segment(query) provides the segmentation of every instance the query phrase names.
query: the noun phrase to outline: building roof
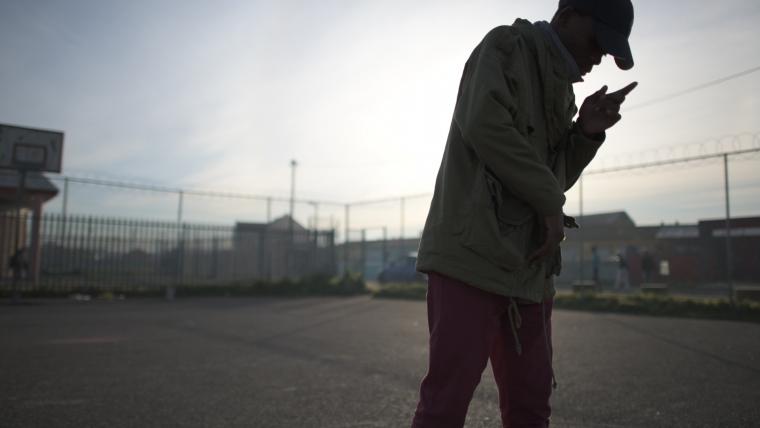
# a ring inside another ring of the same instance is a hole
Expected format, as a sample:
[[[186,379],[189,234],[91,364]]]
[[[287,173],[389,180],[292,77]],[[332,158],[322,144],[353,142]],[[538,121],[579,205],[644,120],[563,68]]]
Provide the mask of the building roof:
[[[601,213],[586,215],[582,217],[575,217],[580,227],[579,229],[564,229],[569,240],[604,241],[615,241],[635,239],[641,238],[641,233],[629,215],[625,211]]]
[[[655,236],[656,239],[688,239],[699,238],[700,235],[698,226],[694,225],[675,225],[673,226],[661,226]]]
[[[662,226],[658,225],[656,226],[636,226],[637,233],[641,239],[646,239],[652,239],[650,240],[656,239],[656,235],[660,230]]]
[[[267,227],[270,230],[283,230],[281,231],[289,230],[291,219],[293,224],[293,229],[295,232],[306,231],[307,229],[301,225],[296,221],[289,215],[285,215],[270,222]]]
[[[57,194],[59,189],[46,177],[42,174],[37,172],[28,172],[25,182],[25,191],[30,192],[50,193],[54,195]],[[15,192],[19,185],[20,175],[18,172],[10,170],[4,170],[0,169],[0,190],[11,190]]]
[[[618,211],[617,212],[590,214],[584,214],[581,218],[579,215],[576,219],[582,228],[615,228],[626,227],[635,228],[636,226],[634,222],[628,214],[624,211]]]
[[[731,228],[736,228],[743,227],[745,228],[760,227],[760,217],[756,216],[757,217],[732,217],[730,220],[730,224]],[[716,219],[700,220],[698,224],[702,230],[725,229],[725,218],[720,219]]]
[[[730,237],[760,237],[760,227],[741,227],[737,228],[733,227],[730,230]],[[712,237],[726,237],[727,233],[725,228],[712,230]]]
[[[237,222],[235,226],[236,230],[242,232],[250,232],[264,230],[286,231],[289,230],[291,215],[285,215],[267,223],[259,223]],[[293,228],[294,232],[300,232],[308,230],[296,221],[293,220]]]

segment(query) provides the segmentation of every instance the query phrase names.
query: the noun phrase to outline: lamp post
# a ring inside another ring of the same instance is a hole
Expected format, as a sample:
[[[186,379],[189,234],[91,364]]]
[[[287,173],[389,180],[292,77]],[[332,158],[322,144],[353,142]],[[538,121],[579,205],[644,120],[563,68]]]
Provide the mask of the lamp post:
[[[291,181],[290,204],[290,216],[289,229],[292,239],[294,216],[295,188],[295,177],[297,162],[294,158],[290,163],[291,169]]]
[[[287,254],[287,260],[288,274],[292,274],[294,267],[294,260],[293,256],[295,244],[294,241],[294,216],[295,194],[295,176],[297,164],[297,160],[292,159],[290,163],[291,169],[291,181],[290,204],[290,209],[288,227],[289,242]]]

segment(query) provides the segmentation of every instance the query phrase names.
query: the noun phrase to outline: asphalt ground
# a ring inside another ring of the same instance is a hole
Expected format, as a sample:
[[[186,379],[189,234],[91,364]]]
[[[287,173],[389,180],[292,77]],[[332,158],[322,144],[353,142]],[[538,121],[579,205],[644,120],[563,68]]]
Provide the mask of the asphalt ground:
[[[0,427],[408,427],[416,403],[419,383],[427,367],[426,311],[424,302],[376,300],[364,296],[352,298],[267,299],[220,298],[178,300],[170,303],[155,299],[110,302],[36,301],[21,305],[0,304]],[[559,386],[553,397],[553,427],[748,427],[760,425],[760,324],[599,314],[555,310],[554,315],[555,365]],[[488,367],[471,404],[466,427],[500,427],[495,384]]]

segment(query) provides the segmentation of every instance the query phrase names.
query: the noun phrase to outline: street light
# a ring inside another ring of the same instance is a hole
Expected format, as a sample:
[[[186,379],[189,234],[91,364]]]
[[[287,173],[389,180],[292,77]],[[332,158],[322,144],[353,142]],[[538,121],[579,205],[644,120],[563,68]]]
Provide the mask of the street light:
[[[293,234],[294,222],[294,211],[295,189],[295,174],[297,165],[297,161],[294,159],[290,161],[291,171],[291,183],[290,206],[290,214],[289,229],[292,241]]]
[[[293,273],[294,263],[293,257],[294,245],[294,213],[295,191],[295,174],[297,163],[295,159],[292,159],[290,163],[291,169],[291,183],[290,206],[290,212],[288,225],[289,241],[286,261],[288,270],[288,276]]]

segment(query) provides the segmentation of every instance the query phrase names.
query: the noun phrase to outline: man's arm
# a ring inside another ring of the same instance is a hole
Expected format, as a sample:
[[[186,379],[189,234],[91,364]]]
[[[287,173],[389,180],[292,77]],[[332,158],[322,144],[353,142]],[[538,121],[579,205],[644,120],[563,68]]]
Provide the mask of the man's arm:
[[[615,125],[621,118],[619,110],[627,95],[638,85],[636,81],[619,90],[608,94],[606,86],[585,99],[581,107],[578,120],[573,126],[568,136],[569,140],[565,157],[566,163],[566,190],[570,189],[578,179],[584,169],[593,158],[606,137],[605,131]]]
[[[509,191],[516,197],[530,205],[540,216],[552,216],[560,213],[565,200],[564,193],[549,167],[542,162],[533,146],[519,131],[515,120],[519,107],[514,95],[507,84],[507,79],[512,77],[509,70],[503,69],[507,63],[519,70],[522,59],[519,44],[514,36],[504,31],[495,30],[487,35],[477,53],[471,57],[464,74],[454,116],[466,143],[470,145],[478,157]],[[530,84],[515,80],[513,84]],[[519,79],[520,73],[513,73]]]
[[[567,137],[567,141],[565,153],[565,166],[566,180],[565,191],[569,190],[577,181],[585,168],[593,159],[607,136],[604,132],[590,137],[583,134],[577,123],[574,123]]]

